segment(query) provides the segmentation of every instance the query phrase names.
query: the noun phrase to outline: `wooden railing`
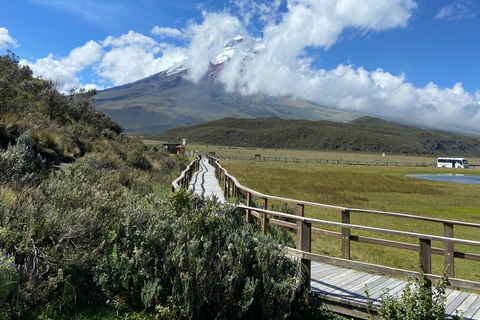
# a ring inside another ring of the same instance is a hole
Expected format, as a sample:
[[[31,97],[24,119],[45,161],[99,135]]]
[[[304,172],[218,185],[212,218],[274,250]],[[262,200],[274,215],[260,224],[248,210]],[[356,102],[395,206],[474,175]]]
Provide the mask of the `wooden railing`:
[[[186,189],[188,189],[189,182],[190,182],[193,175],[199,168],[199,163],[201,158],[197,156],[187,167],[181,174],[177,179],[172,182],[172,190],[173,192],[179,188],[182,187]]]
[[[460,252],[454,250],[454,245],[459,244],[480,247],[480,241],[467,240],[454,237],[454,226],[462,226],[480,228],[480,224],[431,218],[390,212],[348,208],[266,195],[243,186],[219,164],[218,159],[209,156],[209,163],[214,166],[217,179],[223,184],[226,200],[230,197],[239,197],[242,190],[246,195],[246,204],[238,204],[239,208],[245,211],[246,219],[249,223],[252,216],[260,219],[262,232],[267,233],[269,223],[296,230],[296,248],[286,248],[288,253],[301,259],[302,281],[305,292],[309,290],[310,283],[311,261],[327,263],[343,267],[354,268],[370,272],[400,277],[419,276],[418,272],[350,260],[351,242],[353,241],[409,250],[419,251],[419,263],[426,276],[432,280],[439,280],[442,276],[432,274],[432,254],[443,255],[446,272],[450,286],[475,290],[480,290],[480,282],[455,278],[455,258],[476,261],[480,261],[480,255],[471,253]],[[361,213],[374,215],[395,217],[443,224],[444,234],[440,236],[350,224],[350,217],[352,213]],[[312,253],[311,249],[312,233],[338,238],[342,238],[342,258],[338,258]],[[305,206],[323,208],[335,210],[341,213],[341,223],[305,217]],[[417,239],[418,244],[407,243],[396,241],[352,235],[350,230],[359,230]],[[267,205],[269,200],[287,203],[296,203],[296,215],[269,210]],[[328,226],[341,228],[341,232],[335,232],[312,227],[312,225]],[[262,200],[262,208],[253,207],[253,195]],[[445,248],[436,248],[432,247],[431,241],[438,241],[443,242]],[[297,222],[294,223],[274,218],[286,218]]]

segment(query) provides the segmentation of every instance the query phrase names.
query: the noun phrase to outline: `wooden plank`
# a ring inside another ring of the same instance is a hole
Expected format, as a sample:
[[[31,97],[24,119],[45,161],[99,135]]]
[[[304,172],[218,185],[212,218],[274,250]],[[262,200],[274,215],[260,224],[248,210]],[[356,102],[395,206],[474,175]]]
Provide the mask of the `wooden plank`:
[[[382,292],[382,290],[388,287],[389,285],[393,284],[396,280],[396,279],[384,277],[382,277],[382,280],[384,280],[380,282],[374,287],[368,287],[368,290],[371,298],[375,300],[378,296],[379,297]]]
[[[320,280],[324,280],[327,277],[333,274],[337,274],[338,272],[339,271],[335,268],[330,269],[324,270],[323,270],[320,272],[319,273],[316,269],[314,272],[312,268],[312,279]]]
[[[463,315],[465,319],[471,318],[476,315],[480,308],[480,296],[475,299],[475,300],[467,309],[464,313]]]
[[[480,309],[470,318],[473,320],[480,320]]]
[[[445,300],[445,304],[446,308],[461,294],[461,291],[455,290],[454,290],[447,296]]]
[[[445,309],[445,313],[448,315],[455,315],[455,311],[470,295],[470,293],[468,292],[460,292],[460,294],[452,301],[451,299],[450,303],[445,303],[446,308]]]
[[[404,290],[408,282],[406,281],[400,281],[399,285],[393,288],[390,288],[390,290],[388,290],[389,295],[391,295],[393,296],[400,292]]]
[[[386,290],[393,289],[403,283],[402,281],[397,279],[390,278],[381,285],[374,288],[370,294],[370,289],[369,292],[372,299],[373,300],[379,300],[382,294],[383,294],[388,291]]]
[[[461,305],[456,308],[456,311],[460,312],[458,313],[462,313],[464,312],[469,308],[471,304],[473,304],[475,300],[480,296],[471,292],[468,297],[463,301]]]
[[[385,282],[387,278],[383,276],[379,276],[376,280],[371,283],[367,285],[367,289],[369,290],[374,288],[376,287],[383,282]],[[365,289],[365,287],[361,288],[354,292],[356,293],[364,293]]]
[[[330,285],[328,289],[324,290],[324,292],[327,292],[331,294],[336,291],[347,291],[344,287],[344,285],[362,276],[363,274],[354,270],[350,270],[350,271],[339,275],[338,279],[332,278],[330,279],[329,284]]]
[[[319,285],[326,286],[330,285],[332,282],[339,278],[344,276],[345,275],[344,269],[339,268],[334,272],[333,272],[319,280],[315,279],[312,279],[312,282],[315,282],[319,284]],[[352,271],[354,270],[346,269],[345,270]]]
[[[363,281],[354,286],[355,287],[350,288],[350,291],[356,294],[358,294],[357,292],[360,290],[365,289],[365,285],[367,285],[375,281],[381,277],[380,275],[376,275],[368,274],[369,276]],[[362,293],[363,295],[363,290]]]

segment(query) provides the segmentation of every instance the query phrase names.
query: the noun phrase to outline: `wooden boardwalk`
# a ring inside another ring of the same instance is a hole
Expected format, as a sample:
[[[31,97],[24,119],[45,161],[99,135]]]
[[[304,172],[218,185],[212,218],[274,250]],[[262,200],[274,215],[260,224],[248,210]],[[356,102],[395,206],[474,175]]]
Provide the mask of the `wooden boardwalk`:
[[[204,158],[200,160],[199,171],[196,172],[192,178],[189,184],[189,190],[193,190],[194,193],[202,195],[206,197],[211,197],[215,196],[221,203],[225,202],[224,193],[223,189],[219,185],[216,177],[215,176],[215,170],[213,166],[209,164],[207,159]]]
[[[351,269],[342,268],[328,264],[311,261],[311,290],[322,302],[326,308],[338,313],[364,319],[368,319],[366,311],[367,305],[365,289],[367,287],[374,306],[380,306],[382,293],[387,289],[390,295],[400,294],[406,285],[407,281]],[[463,315],[464,319],[480,320],[480,295],[473,293],[450,289],[446,290],[446,316]],[[216,197],[221,203],[225,201],[224,192],[215,176],[215,168],[209,164],[207,159],[202,159],[199,166],[199,170],[193,175],[188,187],[196,193],[209,197]]]
[[[313,293],[318,297],[325,302],[325,306],[335,312],[342,313],[361,318],[366,318],[365,312],[367,303],[365,293],[365,287],[367,287],[374,306],[379,306],[381,302],[380,297],[386,289],[391,295],[400,294],[405,287],[407,283],[406,281],[350,269],[341,268],[327,264],[316,262],[311,262],[311,288]],[[450,316],[463,314],[465,320],[471,319],[480,320],[480,295],[473,293],[460,291],[447,288],[446,293],[446,315]]]

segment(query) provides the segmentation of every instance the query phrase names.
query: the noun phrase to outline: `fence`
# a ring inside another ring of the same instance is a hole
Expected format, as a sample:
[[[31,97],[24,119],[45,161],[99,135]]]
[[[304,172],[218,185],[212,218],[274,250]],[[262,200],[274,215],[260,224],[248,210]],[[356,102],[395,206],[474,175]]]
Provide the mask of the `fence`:
[[[246,220],[250,223],[252,216],[260,219],[262,232],[267,233],[269,224],[279,225],[296,231],[296,248],[286,248],[288,253],[301,259],[302,281],[304,292],[308,292],[310,288],[311,261],[323,262],[343,267],[360,269],[365,271],[399,277],[419,276],[418,272],[350,260],[351,256],[351,245],[352,241],[415,251],[419,252],[419,263],[428,278],[432,280],[439,280],[443,276],[432,274],[432,254],[443,255],[446,272],[450,286],[474,290],[480,290],[480,282],[455,278],[455,258],[476,261],[480,261],[480,255],[471,253],[455,251],[453,245],[458,244],[480,247],[480,241],[467,240],[454,237],[454,226],[460,226],[480,228],[480,224],[409,215],[398,213],[340,207],[323,204],[266,195],[243,186],[220,165],[217,158],[209,157],[210,164],[214,166],[217,179],[224,188],[225,198],[234,197],[239,198],[242,191],[245,195],[245,204],[237,204],[245,213]],[[350,219],[352,213],[361,213],[379,216],[390,216],[405,219],[412,219],[424,221],[430,223],[438,223],[443,225],[444,235],[440,236],[386,229],[350,224]],[[342,259],[311,252],[312,233],[333,237],[341,239],[342,247]],[[305,216],[305,207],[317,207],[330,209],[338,211],[341,216],[342,223],[309,218]],[[353,235],[351,230],[362,230],[383,234],[408,237],[417,239],[417,244]],[[296,215],[268,210],[268,200],[289,203],[296,203]],[[335,232],[312,227],[313,225],[328,226],[341,228],[341,232]],[[263,207],[257,208],[253,206],[253,195],[260,199]],[[439,241],[444,244],[444,248],[438,248],[432,247],[432,241]],[[277,219],[279,218],[289,219],[296,222],[294,223]]]
[[[269,161],[282,162],[305,163],[343,164],[354,165],[379,166],[401,166],[424,167],[435,167],[437,166],[436,162],[418,162],[396,161],[366,161],[358,160],[330,159],[323,159],[301,158],[273,157],[263,157],[259,155],[253,156],[218,156],[217,158],[218,160],[227,161],[237,160],[246,161]]]
[[[181,187],[188,189],[189,182],[190,182],[193,175],[199,168],[199,163],[201,158],[198,155],[187,167],[181,174],[177,179],[172,182],[172,190],[173,192],[177,189]]]

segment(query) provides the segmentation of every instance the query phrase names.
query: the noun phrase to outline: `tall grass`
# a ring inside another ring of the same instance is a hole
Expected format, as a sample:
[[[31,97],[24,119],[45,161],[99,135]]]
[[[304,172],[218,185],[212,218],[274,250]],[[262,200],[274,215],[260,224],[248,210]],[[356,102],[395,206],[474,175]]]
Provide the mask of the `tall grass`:
[[[345,207],[403,213],[414,215],[480,223],[480,185],[450,183],[424,180],[406,177],[405,174],[450,173],[480,174],[473,170],[463,171],[438,168],[357,166],[302,163],[225,161],[221,164],[245,186],[266,194],[289,198]],[[362,243],[351,242],[351,257],[355,260],[409,270],[418,271],[418,252]],[[351,223],[375,227],[443,236],[443,225],[439,223],[430,223],[408,219],[381,216],[359,213],[351,213]],[[312,252],[341,257],[341,239],[318,235],[313,235]],[[456,277],[480,282],[480,275],[476,271],[480,267],[477,262],[456,259]],[[306,216],[319,219],[341,222],[341,215],[339,211],[310,207],[306,207]],[[418,240],[414,238],[400,237],[354,230],[352,234],[418,244]],[[455,226],[455,237],[474,240],[480,240],[479,229]],[[434,274],[442,274],[444,270],[443,257],[432,255],[432,269]],[[455,250],[480,254],[480,248],[468,246],[455,245]],[[443,243],[432,242],[433,247],[443,248]],[[322,228],[340,233],[339,228]],[[278,207],[278,203],[270,202],[269,205]]]

